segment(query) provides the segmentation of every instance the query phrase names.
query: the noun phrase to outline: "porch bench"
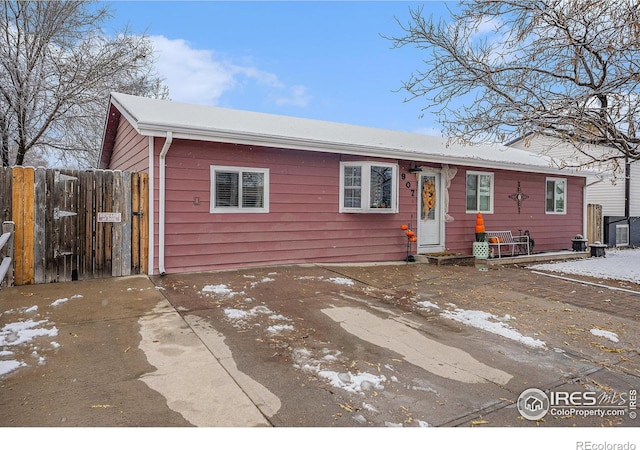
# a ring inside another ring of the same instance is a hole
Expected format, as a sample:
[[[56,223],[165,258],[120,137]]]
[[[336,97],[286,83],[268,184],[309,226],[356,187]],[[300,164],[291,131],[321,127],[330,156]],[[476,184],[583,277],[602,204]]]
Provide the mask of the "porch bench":
[[[530,255],[529,235],[515,236],[512,235],[511,231],[485,231],[485,240],[488,244],[490,248],[490,252],[495,257],[497,249],[497,257],[501,258],[503,253],[502,248],[505,247],[510,251],[510,255],[512,256],[523,253],[526,249],[526,254]]]

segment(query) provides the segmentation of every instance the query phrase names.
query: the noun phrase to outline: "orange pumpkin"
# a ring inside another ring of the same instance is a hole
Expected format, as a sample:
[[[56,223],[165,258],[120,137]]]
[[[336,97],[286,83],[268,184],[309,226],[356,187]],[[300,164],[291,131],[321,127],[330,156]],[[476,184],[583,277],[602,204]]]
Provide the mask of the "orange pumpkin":
[[[400,227],[401,230],[408,230],[408,225],[404,224],[403,223]]]
[[[415,236],[415,233],[411,230],[407,230],[405,234],[409,237],[411,238],[411,237]]]
[[[417,242],[417,237],[415,236],[413,236],[409,238],[410,242]]]

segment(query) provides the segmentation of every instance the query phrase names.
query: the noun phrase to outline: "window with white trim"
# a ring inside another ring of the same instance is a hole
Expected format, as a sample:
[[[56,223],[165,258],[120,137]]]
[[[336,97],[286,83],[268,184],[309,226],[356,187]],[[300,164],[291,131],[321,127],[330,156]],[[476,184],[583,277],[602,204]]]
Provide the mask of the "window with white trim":
[[[398,208],[398,164],[393,164],[374,162],[340,162],[340,212],[365,213],[396,213]]]
[[[211,190],[210,213],[269,213],[269,169],[252,168],[221,166],[211,166]]]
[[[494,174],[489,172],[466,171],[466,213],[493,213],[494,201]]]
[[[564,178],[546,178],[546,203],[545,210],[547,214],[566,214],[566,202],[567,180]]]
[[[629,245],[629,224],[616,224],[616,247],[623,247]]]

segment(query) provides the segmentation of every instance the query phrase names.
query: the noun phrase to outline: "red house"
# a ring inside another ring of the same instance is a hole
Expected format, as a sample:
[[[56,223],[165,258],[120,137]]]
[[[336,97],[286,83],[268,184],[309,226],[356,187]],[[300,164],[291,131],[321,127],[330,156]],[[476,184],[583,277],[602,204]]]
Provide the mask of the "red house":
[[[399,227],[406,223],[418,236],[410,252],[421,254],[447,251],[471,255],[477,212],[482,212],[487,230],[528,230],[535,241],[535,251],[570,249],[573,236],[585,233],[585,176],[555,168],[549,157],[498,145],[467,146],[449,145],[444,138],[335,123],[165,101],[114,93],[111,97],[99,164],[99,168],[149,172],[150,184],[150,274],[293,263],[402,261],[405,257],[407,239]]]

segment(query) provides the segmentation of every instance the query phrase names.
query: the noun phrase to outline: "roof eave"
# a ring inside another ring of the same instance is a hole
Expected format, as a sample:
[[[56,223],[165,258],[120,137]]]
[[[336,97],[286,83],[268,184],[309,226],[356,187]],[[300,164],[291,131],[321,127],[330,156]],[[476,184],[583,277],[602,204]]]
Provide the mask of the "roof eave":
[[[544,166],[525,164],[513,164],[496,161],[484,160],[434,154],[426,155],[407,150],[375,147],[363,145],[349,144],[339,142],[312,140],[300,138],[223,130],[203,130],[194,128],[169,126],[165,125],[137,123],[137,131],[143,135],[159,137],[165,137],[168,130],[172,131],[173,139],[181,139],[229,143],[243,145],[249,145],[273,147],[317,152],[349,154],[359,156],[403,159],[418,162],[427,162],[525,172],[562,174],[576,176],[588,176],[580,173],[572,173],[568,174],[566,169],[549,166]]]

